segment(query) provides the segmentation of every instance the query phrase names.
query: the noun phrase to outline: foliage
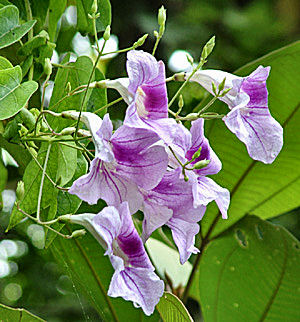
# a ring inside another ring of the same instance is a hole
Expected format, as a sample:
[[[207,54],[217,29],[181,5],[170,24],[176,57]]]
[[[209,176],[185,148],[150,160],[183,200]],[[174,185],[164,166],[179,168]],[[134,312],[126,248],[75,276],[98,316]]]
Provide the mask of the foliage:
[[[201,250],[182,266],[168,227],[156,231],[148,241],[146,247],[157,272],[164,281],[167,289],[152,316],[146,316],[141,309],[120,298],[110,298],[107,293],[114,270],[102,248],[90,233],[74,239],[72,233],[79,227],[59,222],[57,218],[67,214],[99,213],[106,205],[102,199],[92,206],[67,192],[76,179],[87,173],[91,159],[95,157],[95,148],[87,128],[74,119],[60,113],[67,111],[91,112],[103,117],[108,111],[112,117],[115,129],[121,125],[124,114],[124,103],[101,85],[106,79],[125,76],[123,61],[112,58],[104,52],[105,40],[98,41],[98,35],[109,37],[112,14],[109,0],[44,1],[30,0],[0,0],[0,151],[8,152],[18,165],[17,170],[0,153],[0,190],[5,198],[5,187],[15,181],[19,181],[16,200],[10,208],[0,197],[0,208],[4,207],[0,220],[0,225],[9,235],[0,234],[2,249],[8,240],[17,242],[21,238],[43,250],[35,251],[31,245],[27,260],[27,268],[33,281],[44,269],[40,261],[56,266],[54,271],[47,271],[51,281],[57,279],[65,281],[70,286],[62,287],[63,300],[44,289],[35,289],[34,296],[40,291],[45,302],[50,298],[53,308],[35,304],[25,291],[24,297],[9,300],[0,292],[0,302],[15,306],[24,306],[46,320],[55,316],[56,302],[63,310],[57,319],[67,321],[68,309],[64,306],[77,307],[76,316],[70,316],[70,320],[100,319],[104,321],[159,321],[193,321],[199,318],[187,303],[191,297],[200,304],[204,321],[281,320],[297,321],[299,298],[299,242],[281,226],[272,224],[268,220],[299,208],[300,179],[299,94],[300,43],[296,42],[268,54],[238,69],[235,74],[246,76],[260,65],[272,67],[268,84],[270,112],[284,128],[284,148],[272,166],[250,159],[245,148],[218,118],[227,111],[223,102],[213,102],[211,114],[203,115],[207,118],[214,116],[205,125],[206,136],[222,162],[224,168],[216,177],[216,181],[231,191],[231,202],[227,220],[222,220],[220,212],[215,205],[210,204],[200,224],[201,229],[196,238],[196,246]],[[177,14],[170,15],[170,23],[164,39],[164,20],[160,15],[153,52],[165,53],[180,46],[178,28],[183,28],[200,17],[205,21],[205,40],[209,34],[207,26],[220,18],[219,10],[212,10],[213,4],[203,3],[200,11],[196,0],[185,6],[179,23],[174,21]],[[189,128],[192,115],[207,107],[212,97],[203,92],[200,87],[185,83],[181,89],[175,81],[168,85],[169,93],[175,93],[170,105],[179,97],[180,112],[170,111]],[[245,22],[242,29],[236,7],[232,6],[226,9],[220,23],[232,30],[231,38],[239,42],[240,51],[250,51],[252,58],[261,55],[261,49],[257,51],[244,39],[250,24]],[[148,33],[153,20],[143,13],[144,5],[140,5],[130,19],[125,13],[129,6],[123,14],[129,22],[127,27],[116,20],[116,30],[123,42],[122,35],[132,28],[131,24],[144,19],[141,30]],[[235,66],[228,57],[220,59],[220,49],[228,53],[233,44],[217,38],[217,49],[210,54],[212,41],[202,50],[208,54],[200,57],[198,68],[205,64],[209,53],[209,64],[215,63],[216,57],[223,63]],[[15,309],[0,304],[0,320],[42,320],[23,309]],[[77,32],[86,37],[89,48],[84,54],[75,55],[74,42]],[[12,274],[7,277],[7,285],[0,278],[0,286],[27,284],[34,288],[23,276]],[[259,19],[254,13],[256,7],[264,12],[268,6],[266,1],[259,4],[255,2],[247,7],[247,19]],[[69,23],[67,15],[70,5],[77,10],[77,23]],[[138,47],[129,34],[125,41],[132,41],[132,45],[124,44],[124,52]],[[277,24],[270,28],[279,35],[288,27]],[[142,229],[140,213],[133,215],[138,232]],[[37,231],[41,234],[40,243],[35,244],[30,231]],[[242,58],[234,50],[232,59],[241,62],[249,59],[249,54]],[[7,263],[18,263],[23,270],[21,259],[6,256]],[[53,52],[60,54],[60,60],[53,63]],[[149,40],[142,49],[152,52]],[[193,31],[190,27],[186,40],[193,38]],[[264,43],[264,37],[260,36],[258,43]],[[122,7],[113,3],[117,11]],[[191,52],[197,51],[192,43]],[[196,53],[198,58],[201,52],[200,48]],[[254,31],[248,36],[255,38]],[[162,50],[158,45],[161,38]]]

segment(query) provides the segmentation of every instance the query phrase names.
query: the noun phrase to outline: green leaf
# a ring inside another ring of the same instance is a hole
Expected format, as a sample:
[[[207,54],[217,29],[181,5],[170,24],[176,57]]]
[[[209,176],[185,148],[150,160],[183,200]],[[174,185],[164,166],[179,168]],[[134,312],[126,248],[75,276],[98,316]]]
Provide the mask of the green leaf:
[[[9,322],[14,321],[25,322],[44,321],[46,321],[32,314],[26,310],[22,308],[23,309],[17,308],[13,308],[0,304],[0,320],[3,322]]]
[[[204,320],[208,322],[215,321],[290,321],[299,321],[299,312],[300,294],[299,290],[300,276],[300,244],[294,237],[283,228],[249,215],[208,245],[207,249],[203,252],[200,264],[199,280],[200,296]]]
[[[104,89],[98,88],[94,88],[91,93],[90,97],[87,104],[87,111],[92,112],[94,112],[103,106],[107,104],[107,89],[103,88]],[[104,79],[105,79],[103,74],[102,73],[99,69],[96,69],[95,74],[95,81],[100,81]],[[108,109],[104,109],[97,113],[100,117],[102,117],[106,114],[107,110]]]
[[[77,150],[68,146],[61,144],[56,144],[57,152],[57,161],[56,159],[57,165],[56,182],[57,182],[62,186],[63,186],[70,181],[75,173],[77,165]],[[71,141],[67,143],[71,146],[77,147],[75,143]]]
[[[33,27],[36,22],[36,20],[28,21],[21,25],[19,25],[19,12],[18,8],[12,5],[1,8],[0,11],[0,49],[4,48],[18,41]]]
[[[179,259],[179,255],[177,250],[171,248],[165,244],[153,238],[149,238],[146,243],[146,247],[151,258],[159,274],[164,277],[166,272],[172,281],[173,287],[176,288],[180,286],[184,286],[187,284],[188,278],[192,270],[192,266],[188,261],[183,265],[180,264]]]
[[[52,143],[46,170],[46,172],[54,182],[59,181],[63,185],[71,180],[75,173],[76,168],[77,156],[76,150],[70,147],[64,146],[58,143]],[[26,169],[23,177],[25,193],[23,198],[20,203],[20,208],[28,214],[32,214],[36,212],[40,187],[42,176],[42,170],[33,159],[28,165]],[[41,209],[49,208],[42,217],[43,220],[50,220],[54,218],[56,213],[58,191],[45,175],[41,203]],[[20,222],[25,217],[22,213],[18,211],[16,205],[13,209],[10,219],[8,230],[10,229]],[[44,166],[45,158],[48,147],[48,143],[43,143],[38,153],[37,159],[42,167]]]
[[[89,77],[93,67],[93,64],[90,58],[83,56],[79,57],[74,63],[69,63],[70,54],[67,54],[61,64],[66,64],[69,68],[62,68],[58,70],[55,80],[55,83],[52,96],[50,101],[49,108],[50,109],[56,112],[59,112],[67,110],[79,110],[84,96],[84,92],[79,94],[70,96],[65,99],[62,99],[68,94],[66,90],[67,83],[70,82],[72,90],[76,88],[81,85],[87,84]],[[73,121],[54,118],[49,117],[49,122],[52,127],[56,130],[60,130],[74,123]],[[89,90],[86,98],[84,106],[84,111],[87,102],[91,93],[91,90]]]
[[[94,0],[76,0],[77,8],[77,27],[81,33],[89,33],[94,34],[92,20],[88,16],[91,12],[91,7]],[[96,19],[96,24],[97,32],[104,31],[107,25],[111,25],[111,6],[109,0],[98,0],[98,12],[100,13],[100,17]]]
[[[27,166],[31,159],[31,157],[29,153],[26,149],[21,146],[16,144],[10,143],[4,139],[2,135],[0,133],[0,147],[4,148],[7,152],[8,151],[11,156],[15,159],[19,166],[19,169],[21,173],[22,174]]]
[[[0,0],[0,9],[6,6],[11,5],[11,3],[7,0]]]
[[[32,95],[37,89],[38,85],[35,81],[31,81],[25,82],[21,84],[22,76],[22,70],[20,66],[13,67],[0,70],[0,120],[6,119],[14,115],[20,111],[26,104]],[[3,59],[2,62],[2,66],[4,63],[4,67],[8,67],[7,61],[5,64]]]
[[[167,292],[165,292],[157,306],[157,310],[159,311],[161,317],[164,322],[174,322],[172,321],[181,322],[189,322],[193,321],[193,320],[189,313],[182,302],[174,294]]]
[[[228,214],[229,220],[222,220],[218,210],[214,205],[210,206],[201,223],[201,229],[205,236],[209,232],[210,237],[216,236],[231,226],[248,213],[264,218],[271,218],[291,210],[299,206],[300,181],[300,133],[299,129],[300,115],[300,75],[298,71],[300,67],[300,41],[271,53],[243,67],[236,72],[240,75],[248,75],[260,65],[271,66],[270,76],[267,82],[269,94],[269,106],[271,114],[281,123],[284,129],[284,146],[278,157],[272,165],[267,165],[253,160],[249,157],[245,147],[225,126],[220,120],[206,122],[206,130],[211,145],[223,163],[223,169],[214,178],[218,183],[231,191],[231,203]],[[215,110],[222,114],[225,107],[223,103],[218,103]]]
[[[107,292],[110,281],[114,271],[108,257],[104,255],[103,250],[96,240],[88,233],[83,237],[78,239],[66,240],[60,237],[56,238],[50,247],[56,259],[66,271],[71,278],[77,290],[82,293],[90,300],[92,304],[97,310],[99,314],[104,321],[115,321],[113,314],[117,316],[119,321],[139,321],[142,313],[140,309],[134,308],[133,304],[120,298],[112,298],[107,296]],[[143,316],[146,322],[149,319]],[[158,320],[156,315],[156,321]]]
[[[0,157],[0,212],[3,206],[2,197],[2,192],[4,189],[6,185],[8,174],[8,172],[1,159]],[[0,148],[0,152],[1,154],[1,150]]]
[[[50,41],[54,41],[56,37],[57,27],[58,20],[59,20],[65,10],[67,2],[67,0],[59,0],[61,1],[54,0],[50,0],[49,7],[49,20],[48,29],[50,40]]]
[[[11,68],[14,66],[4,57],[0,56],[0,70],[9,69],[7,68]]]

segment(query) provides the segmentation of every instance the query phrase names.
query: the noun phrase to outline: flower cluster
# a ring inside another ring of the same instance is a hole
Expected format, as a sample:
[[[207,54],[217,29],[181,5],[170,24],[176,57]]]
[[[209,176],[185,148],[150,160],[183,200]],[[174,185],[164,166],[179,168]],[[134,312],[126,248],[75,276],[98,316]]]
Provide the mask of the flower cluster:
[[[189,131],[177,120],[168,117],[168,101],[164,63],[146,52],[133,50],[128,52],[127,68],[128,78],[102,81],[102,86],[116,89],[128,105],[123,125],[115,131],[107,113],[102,120],[97,115],[85,112],[81,113],[81,119],[91,132],[95,148],[95,157],[91,162],[89,172],[75,181],[69,191],[90,204],[95,204],[101,198],[109,205],[98,214],[84,214],[68,216],[68,221],[84,225],[95,237],[104,248],[115,270],[109,289],[108,294],[114,297],[120,296],[142,308],[147,315],[151,314],[163,293],[163,283],[155,273],[144,247],[144,243],[155,230],[164,225],[169,227],[180,255],[181,264],[185,263],[193,253],[200,252],[195,246],[195,237],[199,231],[198,223],[202,218],[209,203],[215,201],[220,210],[222,218],[226,219],[230,200],[229,191],[219,185],[209,177],[221,171],[221,163],[204,134],[204,121],[201,117],[193,121]],[[217,97],[228,105],[230,111],[223,119],[226,125],[239,139],[245,143],[250,156],[254,159],[270,164],[278,154],[282,146],[282,128],[271,116],[267,106],[268,96],[266,85],[269,69],[260,66],[250,76],[242,78],[221,71],[211,70],[201,70],[183,76],[186,80],[197,82],[214,95],[214,87],[222,84],[225,94]],[[137,233],[131,216],[139,210],[143,211],[144,217],[141,236]],[[79,112],[68,112],[74,120],[79,118]]]

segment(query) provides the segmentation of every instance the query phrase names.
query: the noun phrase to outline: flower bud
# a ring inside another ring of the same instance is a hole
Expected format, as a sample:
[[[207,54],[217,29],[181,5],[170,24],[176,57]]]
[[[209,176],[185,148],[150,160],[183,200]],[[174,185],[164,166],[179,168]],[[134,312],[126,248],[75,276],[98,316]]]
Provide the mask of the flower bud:
[[[137,40],[133,45],[134,48],[138,47],[143,45],[148,36],[148,34],[146,34],[144,35]]]
[[[193,57],[188,53],[187,52],[186,57],[187,59],[190,64],[193,65],[194,61]]]
[[[226,78],[226,77],[225,77],[219,85],[218,88],[220,94],[221,90],[222,92],[225,86]]]
[[[24,183],[23,181],[19,181],[17,184],[16,192],[16,196],[17,200],[22,200],[24,196],[25,191],[24,187]]]
[[[52,72],[52,65],[49,58],[45,58],[44,65],[44,71],[47,76],[50,76]]]
[[[159,36],[159,34],[155,29],[154,32],[153,32],[155,37],[158,38]]]
[[[69,93],[71,92],[71,84],[69,81],[66,85],[66,92]]]
[[[203,160],[202,160],[198,162],[193,165],[193,169],[201,169],[206,167],[210,162],[210,160],[205,159]]]
[[[76,128],[74,127],[66,127],[68,128],[64,128],[60,133],[62,136],[67,135],[72,135],[76,130]]]
[[[178,104],[179,109],[181,110],[183,108],[184,104],[184,102],[182,94],[180,94]]]
[[[193,155],[191,159],[191,163],[192,162],[198,158],[200,157],[202,148],[201,146]]]
[[[103,35],[103,39],[106,41],[108,41],[110,37],[111,28],[110,25],[108,25],[105,30],[105,31]]]
[[[159,10],[158,13],[158,24],[161,26],[165,25],[166,19],[166,10],[163,5]]]
[[[213,36],[205,45],[203,48],[201,56],[201,59],[205,60],[210,54],[212,51],[215,45],[215,36]]]
[[[86,230],[84,229],[80,229],[82,230],[77,230],[73,231],[71,237],[73,238],[77,238],[85,235],[86,234]]]
[[[218,95],[216,86],[214,82],[212,82],[212,90],[216,97]]]
[[[98,5],[97,0],[94,0],[91,7],[90,13],[93,15],[94,14],[95,15],[96,14],[98,9]]]

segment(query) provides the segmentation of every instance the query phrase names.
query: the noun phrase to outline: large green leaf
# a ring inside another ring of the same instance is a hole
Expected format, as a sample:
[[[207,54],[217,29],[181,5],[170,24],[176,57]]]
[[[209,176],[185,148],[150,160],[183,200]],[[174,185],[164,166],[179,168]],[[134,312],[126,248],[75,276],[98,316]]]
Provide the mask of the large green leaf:
[[[211,145],[220,158],[223,164],[223,168],[218,175],[213,177],[217,182],[231,191],[231,203],[228,214],[229,220],[222,220],[216,206],[210,206],[201,223],[201,227],[205,236],[209,232],[211,238],[222,232],[248,213],[253,214],[265,219],[273,217],[293,209],[300,205],[300,157],[300,133],[299,129],[300,115],[300,76],[299,72],[300,64],[300,42],[297,42],[267,55],[243,67],[236,72],[240,75],[249,75],[258,65],[271,66],[271,72],[267,84],[269,92],[269,107],[272,114],[282,125],[284,129],[284,146],[278,157],[273,164],[268,165],[252,160],[248,155],[245,147],[225,126],[223,122],[219,120],[206,122],[207,132]],[[224,111],[224,104],[220,103],[216,105],[216,111]]]
[[[70,96],[65,99],[62,99],[68,94],[66,88],[69,81],[73,90],[81,85],[87,84],[91,72],[93,67],[93,64],[90,58],[83,56],[79,57],[74,63],[68,63],[70,56],[68,53],[62,62],[62,64],[68,64],[68,68],[63,68],[58,71],[55,79],[55,83],[52,96],[50,101],[49,108],[50,109],[56,112],[59,112],[67,110],[79,110],[83,100],[84,93],[82,93]],[[50,123],[55,130],[60,130],[74,123],[73,121],[54,118],[49,117]],[[84,104],[84,110],[87,103],[92,90],[89,90]]]
[[[0,321],[3,322],[10,322],[14,321],[25,322],[44,321],[44,320],[32,314],[26,310],[22,308],[23,309],[17,308],[13,308],[0,304]]]
[[[25,82],[21,84],[22,76],[22,70],[20,66],[13,67],[7,59],[1,57],[0,62],[0,120],[6,119],[14,115],[20,111],[26,104],[32,95],[37,89],[38,85],[35,81],[31,81]]]
[[[21,25],[19,25],[19,11],[17,7],[12,5],[3,7],[0,11],[0,49],[8,46],[18,41],[33,27],[36,22],[35,20],[28,21]]]
[[[94,0],[76,0],[77,8],[77,25],[80,32],[85,33],[89,33],[94,34],[92,20],[88,16],[91,12],[91,7]],[[111,6],[109,0],[98,0],[98,12],[100,13],[100,17],[96,19],[96,24],[97,32],[104,31],[107,25],[111,25]]]
[[[46,172],[54,182],[60,181],[60,184],[64,184],[70,181],[75,173],[76,167],[77,155],[76,150],[70,147],[62,145],[58,143],[52,143],[52,144],[46,169]],[[38,199],[42,177],[42,171],[38,164],[33,160],[28,164],[23,177],[25,194],[20,203],[20,208],[29,214],[35,213],[37,209]],[[57,197],[58,191],[50,180],[45,176],[43,185],[43,189],[41,201],[41,209],[45,209],[43,220],[52,220],[56,213],[57,205]],[[10,217],[10,220],[8,230],[10,229],[20,222],[25,217],[22,213],[18,211],[17,207],[15,206]],[[39,151],[37,158],[41,166],[43,166],[48,148],[48,143],[43,143]],[[58,161],[60,164],[58,167]]]
[[[159,311],[161,317],[164,322],[189,322],[193,321],[193,320],[187,310],[183,304],[174,294],[167,292],[166,291],[157,306],[157,310]]]
[[[7,152],[8,151],[11,156],[15,159],[19,166],[20,172],[23,173],[26,167],[30,161],[31,157],[29,153],[26,149],[21,146],[16,144],[10,143],[4,139],[2,135],[0,133],[0,147],[4,148]]]
[[[57,26],[58,21],[62,15],[66,7],[67,1],[68,0],[59,0],[61,1],[54,0],[50,0],[49,7],[49,22],[48,29],[50,40],[50,41],[54,41],[56,36]]]
[[[247,216],[230,229],[208,245],[202,255],[200,265],[199,284],[201,305],[205,322],[220,321],[224,322],[247,321],[295,321],[299,321],[299,314],[300,294],[299,290],[300,276],[300,244],[294,237],[283,228],[262,220],[254,216]]]
[[[91,93],[90,97],[87,104],[87,111],[92,112],[94,112],[102,107],[107,104],[107,89],[105,88],[94,88]],[[103,74],[102,73],[99,69],[95,69],[95,81],[100,81],[104,79],[105,79]],[[107,110],[108,109],[104,109],[97,113],[100,117],[102,117],[106,114]]]
[[[89,234],[87,234],[80,239],[66,240],[60,237],[55,239],[50,248],[53,252],[58,262],[65,268],[66,272],[71,278],[77,290],[86,296],[97,310],[99,314],[104,321],[118,321],[113,317],[116,316],[119,322],[135,321],[158,321],[158,316],[156,311],[152,317],[147,318],[140,309],[134,308],[133,304],[120,298],[111,298],[107,296],[107,292],[110,281],[114,271],[107,256],[104,256],[103,250],[96,240]]]

